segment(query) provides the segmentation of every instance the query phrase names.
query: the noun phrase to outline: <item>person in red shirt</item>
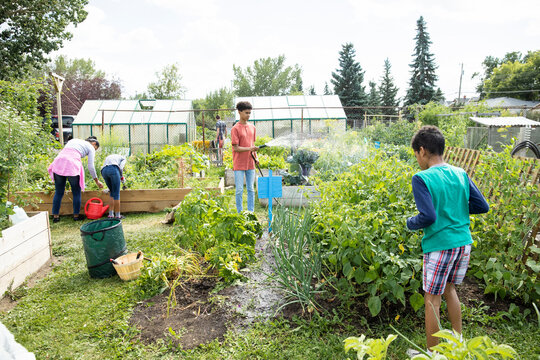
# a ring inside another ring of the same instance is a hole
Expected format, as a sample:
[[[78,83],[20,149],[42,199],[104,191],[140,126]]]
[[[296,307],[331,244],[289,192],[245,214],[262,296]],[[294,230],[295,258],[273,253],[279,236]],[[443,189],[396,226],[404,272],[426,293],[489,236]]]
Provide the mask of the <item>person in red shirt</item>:
[[[243,192],[244,178],[247,189],[247,210],[253,213],[255,198],[254,184],[255,174],[255,164],[258,164],[257,153],[258,147],[254,145],[256,137],[256,129],[254,125],[248,123],[252,109],[252,105],[246,101],[241,101],[236,106],[240,119],[234,126],[231,131],[231,140],[233,155],[233,168],[235,176],[236,200],[236,207],[239,214],[243,209]]]

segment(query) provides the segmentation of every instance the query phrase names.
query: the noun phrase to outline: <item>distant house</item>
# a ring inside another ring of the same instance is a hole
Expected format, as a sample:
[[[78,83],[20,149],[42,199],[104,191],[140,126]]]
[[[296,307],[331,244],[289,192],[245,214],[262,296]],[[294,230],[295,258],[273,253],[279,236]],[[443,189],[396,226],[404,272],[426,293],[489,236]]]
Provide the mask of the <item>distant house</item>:
[[[517,115],[521,115],[526,116],[527,112],[540,104],[540,102],[536,101],[528,101],[507,97],[500,97],[496,98],[492,98],[484,100],[487,106],[491,108],[505,108],[511,113]]]

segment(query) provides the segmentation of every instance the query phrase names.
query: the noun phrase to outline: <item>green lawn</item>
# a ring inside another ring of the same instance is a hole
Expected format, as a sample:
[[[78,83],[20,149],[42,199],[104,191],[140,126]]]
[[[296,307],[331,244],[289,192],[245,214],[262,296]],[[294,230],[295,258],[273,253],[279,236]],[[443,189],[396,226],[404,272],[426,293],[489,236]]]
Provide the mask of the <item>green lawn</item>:
[[[363,332],[369,337],[380,337],[392,333],[391,324],[419,345],[424,344],[423,319],[418,314],[400,314],[400,319],[396,321],[394,317],[356,320],[355,311],[364,306],[359,300],[349,302],[324,317],[314,316],[311,320],[301,319],[290,321],[278,319],[256,324],[249,329],[227,333],[225,340],[222,344],[214,342],[194,350],[184,351],[175,348],[164,342],[148,346],[137,341],[137,329],[128,325],[132,310],[138,301],[135,282],[123,282],[117,277],[106,279],[91,279],[88,274],[79,230],[80,224],[66,217],[60,223],[52,225],[53,253],[59,260],[48,275],[31,288],[19,290],[14,295],[22,295],[15,307],[6,313],[0,313],[0,319],[13,333],[18,341],[35,354],[38,359],[203,359],[346,359],[343,349],[343,340],[349,336],[358,336]],[[512,345],[524,359],[537,359],[540,352],[540,337],[539,320],[534,311],[526,319],[520,313],[509,313],[502,319],[490,317],[480,308],[464,310],[465,337],[469,337],[487,334],[495,341]],[[146,254],[165,253],[173,248],[174,240],[171,234],[171,228],[161,224],[165,213],[128,215],[123,224],[126,241],[130,250],[141,250]],[[389,359],[406,359],[404,353],[409,344],[400,338],[391,345]],[[257,214],[262,217],[267,211],[257,206]]]

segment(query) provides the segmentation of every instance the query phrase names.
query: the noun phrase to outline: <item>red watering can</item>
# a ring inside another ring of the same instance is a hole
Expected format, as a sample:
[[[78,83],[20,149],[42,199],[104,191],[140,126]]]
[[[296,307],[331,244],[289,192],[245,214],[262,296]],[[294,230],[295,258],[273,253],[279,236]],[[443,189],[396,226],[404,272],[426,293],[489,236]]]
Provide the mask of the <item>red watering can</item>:
[[[85,205],[85,214],[88,219],[99,219],[105,214],[109,207],[109,205],[103,206],[103,201],[99,198],[95,197],[88,200]],[[98,202],[94,202],[94,200],[96,201]]]

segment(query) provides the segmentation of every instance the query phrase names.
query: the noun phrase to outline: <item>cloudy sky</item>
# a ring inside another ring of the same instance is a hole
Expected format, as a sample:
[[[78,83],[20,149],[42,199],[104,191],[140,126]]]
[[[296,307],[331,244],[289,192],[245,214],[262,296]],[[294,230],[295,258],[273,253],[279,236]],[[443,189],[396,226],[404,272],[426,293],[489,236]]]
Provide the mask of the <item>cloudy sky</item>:
[[[450,1],[428,0],[287,0],[262,1],[257,0],[90,0],[87,9],[89,15],[85,21],[72,31],[74,36],[57,54],[64,54],[71,58],[91,58],[108,76],[120,79],[123,85],[123,95],[127,97],[146,90],[147,85],[164,66],[178,62],[188,100],[199,98],[221,87],[230,87],[233,76],[233,64],[245,68],[259,58],[285,55],[287,65],[299,64],[303,70],[304,88],[313,85],[318,94],[322,93],[325,82],[330,83],[331,74],[338,66],[339,51],[344,43],[352,42],[356,50],[357,60],[365,71],[365,86],[371,80],[379,82],[385,57],[390,60],[395,83],[400,89],[399,96],[404,96],[408,84],[418,17],[423,16],[432,42],[431,49],[438,67],[439,85],[448,100],[457,97],[461,62],[464,68],[462,94],[473,97],[477,79],[470,80],[473,73],[482,71],[481,63],[487,55],[502,57],[506,52],[536,50],[540,49],[540,0],[454,0]]]

